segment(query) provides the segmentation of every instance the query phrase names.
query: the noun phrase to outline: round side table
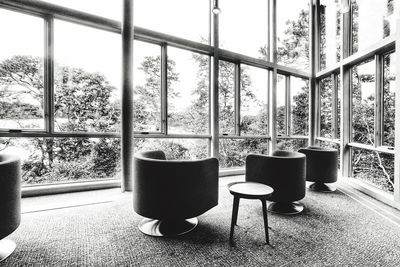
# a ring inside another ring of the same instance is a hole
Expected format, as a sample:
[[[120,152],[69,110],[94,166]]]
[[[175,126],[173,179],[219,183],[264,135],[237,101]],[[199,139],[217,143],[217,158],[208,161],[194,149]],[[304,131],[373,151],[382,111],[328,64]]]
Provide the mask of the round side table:
[[[265,232],[267,244],[269,244],[268,224],[266,202],[268,197],[273,193],[273,189],[271,187],[264,184],[253,182],[240,182],[229,185],[229,192],[234,196],[231,225],[230,238],[231,243],[233,240],[234,226],[236,225],[240,198],[251,199],[259,199],[262,203],[262,207],[264,220]]]

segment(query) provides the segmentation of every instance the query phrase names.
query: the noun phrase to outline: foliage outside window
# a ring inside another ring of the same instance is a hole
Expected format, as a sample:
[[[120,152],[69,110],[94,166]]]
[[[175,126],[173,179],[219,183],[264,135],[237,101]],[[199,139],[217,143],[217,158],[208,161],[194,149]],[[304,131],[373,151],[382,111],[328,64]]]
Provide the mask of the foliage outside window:
[[[309,70],[309,0],[300,0],[296,1],[288,0],[279,0],[277,3],[277,60],[278,64],[281,64],[299,69],[305,70]]]
[[[235,71],[235,64],[229,62],[223,61],[219,61],[219,125],[221,134],[235,134]],[[248,85],[248,80],[243,79],[241,83],[243,91]]]
[[[395,83],[396,79],[395,74],[395,70],[396,66],[394,53],[384,55],[384,66],[383,89],[383,137],[382,144],[385,146],[394,147],[395,125]]]
[[[320,136],[323,137],[328,138],[332,138],[332,129],[333,125],[332,110],[333,88],[333,82],[331,76],[330,76],[326,78],[325,78],[320,81]]]
[[[352,75],[352,110],[353,116],[352,123],[353,141],[356,142],[373,146],[375,141],[375,134],[374,119],[375,113],[374,109],[375,101],[375,60],[369,60],[352,67],[351,71]]]
[[[389,192],[393,192],[394,188],[394,155],[372,151],[365,150],[352,148],[353,177],[359,179],[363,180],[385,191]]]
[[[395,16],[398,4],[396,0],[351,0],[352,28],[352,52],[355,53],[362,50],[378,41],[395,33],[396,20]]]
[[[277,135],[285,135],[287,134],[286,129],[286,104],[287,106],[286,99],[286,76],[278,74],[277,77],[277,86],[276,97],[277,97],[276,101],[277,105],[276,114],[276,129]]]
[[[340,61],[341,43],[341,19],[340,4],[340,0],[321,0],[320,3],[320,52],[321,50],[320,59],[320,68],[324,70],[327,66],[331,66],[336,63]]]
[[[43,56],[44,46],[43,42],[44,38],[44,23],[43,19],[17,13],[0,9],[0,17],[3,22],[0,27],[0,34],[3,38],[0,53],[0,129],[44,129],[44,69]]]
[[[291,84],[290,89],[291,100],[290,98],[291,112],[291,135],[297,135],[308,136],[308,128],[309,96],[309,84],[308,80],[303,79],[292,76],[290,80]]]
[[[277,149],[282,150],[286,150],[295,152],[299,150],[300,148],[304,148],[307,147],[308,143],[308,140],[306,139],[296,139],[284,138],[280,138],[282,139],[277,139],[277,146],[276,144]]]

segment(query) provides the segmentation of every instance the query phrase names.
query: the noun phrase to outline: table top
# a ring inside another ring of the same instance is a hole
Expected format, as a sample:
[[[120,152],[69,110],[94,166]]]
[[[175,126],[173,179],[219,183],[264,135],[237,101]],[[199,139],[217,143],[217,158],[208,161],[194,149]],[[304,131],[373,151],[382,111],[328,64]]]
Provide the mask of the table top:
[[[267,196],[273,193],[273,188],[264,184],[253,182],[239,182],[233,184],[229,186],[229,191],[234,195],[241,195],[245,197],[247,196],[252,197],[260,197]]]

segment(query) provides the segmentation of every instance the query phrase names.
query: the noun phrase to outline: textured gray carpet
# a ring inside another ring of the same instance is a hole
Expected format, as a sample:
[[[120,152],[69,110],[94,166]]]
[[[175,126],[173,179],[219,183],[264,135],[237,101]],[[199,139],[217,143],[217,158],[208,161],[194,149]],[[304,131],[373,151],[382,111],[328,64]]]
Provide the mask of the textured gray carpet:
[[[235,231],[235,246],[231,247],[228,242],[229,236],[232,202],[232,198],[225,186],[220,188],[220,205],[199,218],[199,227],[194,231],[178,238],[156,238],[143,235],[139,232],[137,225],[141,218],[132,211],[131,194],[126,194],[118,201],[93,205],[23,214],[21,227],[11,236],[18,244],[15,253],[0,265],[5,266],[400,266],[400,228],[342,193],[324,194],[307,191],[307,197],[302,201],[307,207],[303,214],[290,217],[269,214],[271,247],[265,244],[261,206],[259,200],[242,200],[239,210],[238,225]]]

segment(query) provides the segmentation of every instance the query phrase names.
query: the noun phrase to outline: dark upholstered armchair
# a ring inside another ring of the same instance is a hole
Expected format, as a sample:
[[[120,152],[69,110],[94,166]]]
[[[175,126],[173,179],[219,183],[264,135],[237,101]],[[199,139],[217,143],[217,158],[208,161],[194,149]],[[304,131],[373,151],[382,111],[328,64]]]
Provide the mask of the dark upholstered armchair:
[[[20,184],[21,180],[20,173],[20,161],[17,156],[5,155],[0,155],[0,262],[9,256],[14,250],[16,246],[14,242],[10,240],[4,239],[19,227],[21,215],[20,207],[21,195]]]
[[[134,176],[133,189],[134,209],[136,213],[146,218],[140,223],[139,228],[143,233],[154,236],[170,236],[184,234],[194,229],[197,225],[198,221],[196,217],[218,205],[218,160],[215,158],[209,158],[201,160],[167,160],[163,151],[150,151],[136,154],[134,158]]]
[[[299,150],[299,152],[305,154],[307,159],[306,177],[306,181],[315,182],[308,187],[312,190],[323,192],[331,192],[335,191],[335,187],[324,183],[333,183],[337,181],[338,169],[338,151],[335,149],[316,146],[310,146]]]
[[[294,214],[299,213],[305,208],[302,204],[295,202],[304,198],[305,194],[306,157],[305,155],[297,152],[293,152],[278,150],[269,155],[249,154],[246,158],[246,181],[249,181],[262,183],[272,187],[274,191],[268,199],[270,201],[274,201],[268,207],[268,211],[284,214]]]

